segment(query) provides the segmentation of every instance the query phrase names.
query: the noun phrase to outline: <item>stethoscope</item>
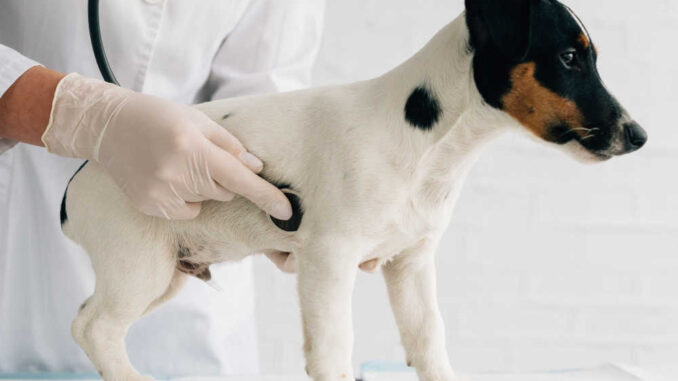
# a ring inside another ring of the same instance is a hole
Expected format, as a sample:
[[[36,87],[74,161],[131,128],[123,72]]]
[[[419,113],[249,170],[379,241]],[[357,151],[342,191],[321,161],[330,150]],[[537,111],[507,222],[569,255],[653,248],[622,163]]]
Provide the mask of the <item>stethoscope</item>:
[[[99,17],[99,0],[88,0],[88,18],[89,30],[92,47],[98,67],[105,81],[113,84],[120,85],[113,73],[106,56],[101,36]]]

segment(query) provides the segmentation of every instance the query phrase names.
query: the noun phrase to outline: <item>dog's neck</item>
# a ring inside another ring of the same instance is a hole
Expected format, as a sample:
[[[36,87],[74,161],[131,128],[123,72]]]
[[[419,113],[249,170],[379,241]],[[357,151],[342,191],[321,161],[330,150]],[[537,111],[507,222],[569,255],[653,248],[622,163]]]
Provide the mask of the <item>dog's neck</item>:
[[[389,123],[390,133],[394,135],[402,159],[400,164],[410,168],[416,180],[417,192],[424,195],[423,199],[435,204],[447,198],[450,193],[459,188],[468,170],[486,144],[505,130],[504,126],[510,122],[505,114],[484,103],[475,84],[472,65],[473,55],[468,43],[469,33],[463,13],[439,32],[425,47],[409,60],[377,80],[379,91],[390,110],[402,110],[408,98],[417,87],[425,86],[438,103],[441,111],[437,122],[425,131],[403,118],[395,127]]]

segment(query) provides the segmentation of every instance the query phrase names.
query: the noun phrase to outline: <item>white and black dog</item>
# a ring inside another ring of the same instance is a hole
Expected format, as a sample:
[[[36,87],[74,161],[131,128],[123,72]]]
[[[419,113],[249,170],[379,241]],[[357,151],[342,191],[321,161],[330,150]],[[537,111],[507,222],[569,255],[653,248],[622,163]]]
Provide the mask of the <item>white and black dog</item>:
[[[259,252],[280,258],[291,252],[285,267],[295,258],[304,331],[308,374],[316,381],[353,380],[351,355],[353,342],[351,297],[357,269],[383,272],[410,366],[415,367],[422,381],[449,381],[454,379],[445,344],[443,322],[436,302],[434,254],[469,168],[488,141],[507,130],[522,131],[586,161],[601,161],[639,149],[648,137],[604,87],[596,68],[597,53],[585,29],[570,9],[555,0],[466,0],[466,12],[444,28],[413,58],[379,78],[353,84],[272,95],[222,100],[196,106],[224,127],[267,164],[261,176],[281,187],[293,203],[295,215],[290,221],[275,221],[242,197],[228,203],[204,202],[201,215],[193,221],[170,221],[146,216],[135,210],[105,172],[95,162],[84,166],[71,180],[62,209],[63,231],[88,251],[97,277],[94,294],[82,305],[71,332],[105,380],[147,380],[130,365],[124,345],[125,333],[133,322],[177,293],[188,276],[209,279],[209,264],[239,260]]]

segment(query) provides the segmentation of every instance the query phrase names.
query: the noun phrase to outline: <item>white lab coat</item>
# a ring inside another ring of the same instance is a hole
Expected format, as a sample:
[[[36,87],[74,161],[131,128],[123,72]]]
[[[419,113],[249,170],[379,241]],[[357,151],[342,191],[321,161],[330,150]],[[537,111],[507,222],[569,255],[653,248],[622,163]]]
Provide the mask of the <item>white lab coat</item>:
[[[101,0],[101,22],[103,39],[110,63],[119,81],[125,87],[187,103],[248,94],[292,90],[309,84],[310,70],[320,41],[324,0]],[[49,371],[64,372],[89,372],[94,371],[85,356],[70,337],[70,325],[79,305],[93,290],[94,277],[86,254],[62,235],[59,224],[59,205],[68,180],[82,160],[55,157],[41,148],[20,144],[7,151],[9,141],[0,141],[0,156],[0,373]],[[140,371],[157,375],[216,375],[258,372],[251,266],[247,261],[242,264],[221,266],[212,272],[225,291],[221,293],[192,278],[180,295],[133,326],[128,337],[129,356]],[[0,95],[22,73],[37,62],[55,70],[100,78],[90,46],[84,0],[4,0],[0,6]]]

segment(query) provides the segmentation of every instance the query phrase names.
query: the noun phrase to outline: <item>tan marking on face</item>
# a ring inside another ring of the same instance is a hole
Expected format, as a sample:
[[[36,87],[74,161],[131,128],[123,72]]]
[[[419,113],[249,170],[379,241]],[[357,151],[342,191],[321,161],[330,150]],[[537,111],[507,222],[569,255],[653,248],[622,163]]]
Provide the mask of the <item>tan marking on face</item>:
[[[516,66],[511,73],[511,80],[512,86],[510,91],[502,97],[503,110],[512,116],[536,135],[549,141],[549,127],[555,124],[565,124],[572,127],[578,127],[582,125],[583,118],[580,111],[574,102],[559,95],[541,85],[534,76],[537,65],[533,62],[528,62]],[[575,129],[582,137],[585,133]]]
[[[577,40],[582,46],[585,50],[586,49],[591,45],[591,43],[587,36],[583,33],[582,33],[578,36]]]

